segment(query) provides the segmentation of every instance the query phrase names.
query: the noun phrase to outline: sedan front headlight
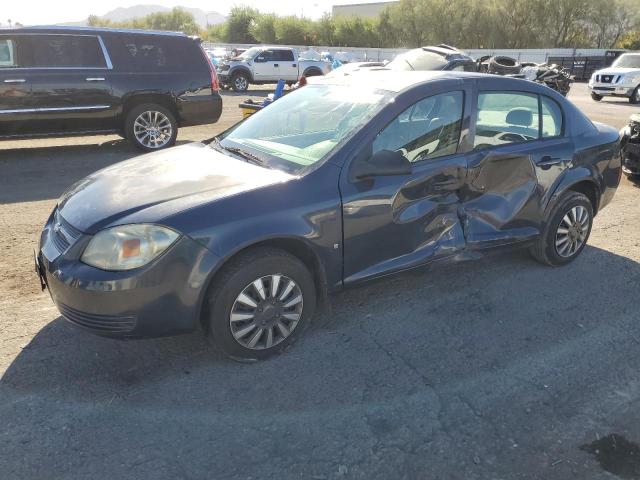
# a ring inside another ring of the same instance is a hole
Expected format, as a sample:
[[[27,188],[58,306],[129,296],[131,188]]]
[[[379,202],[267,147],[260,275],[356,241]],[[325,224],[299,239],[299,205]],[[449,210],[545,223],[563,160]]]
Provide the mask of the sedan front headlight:
[[[82,254],[81,261],[86,264],[104,270],[119,271],[137,268],[147,264],[160,255],[176,241],[180,235],[176,232],[166,227],[150,224],[132,224],[113,227],[100,231],[92,238]]]

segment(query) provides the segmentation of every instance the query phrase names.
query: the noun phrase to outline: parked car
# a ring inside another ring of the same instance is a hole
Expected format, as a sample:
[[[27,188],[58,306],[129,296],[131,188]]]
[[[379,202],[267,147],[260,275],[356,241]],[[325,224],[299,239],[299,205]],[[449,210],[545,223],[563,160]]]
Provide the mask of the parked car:
[[[179,127],[217,122],[222,106],[216,75],[198,40],[179,33],[73,27],[31,27],[0,30],[0,138],[83,135],[116,133],[128,139],[141,150],[152,151],[170,146],[175,142]]]
[[[299,60],[297,52],[291,48],[259,46],[250,48],[238,57],[220,63],[217,70],[221,83],[226,87],[231,88],[237,92],[245,92],[250,84],[256,84],[273,83],[283,79],[290,84],[294,84],[302,74],[307,77],[328,73],[331,68],[327,62],[310,60]]]
[[[593,100],[600,101],[606,96],[623,97],[627,97],[630,103],[635,104],[640,103],[640,53],[625,53],[618,57],[610,67],[594,72],[589,80],[588,87],[591,91],[591,96]]]
[[[620,131],[622,155],[623,160],[622,167],[624,173],[629,177],[640,178],[640,114],[634,114],[630,116],[628,124]]]
[[[386,65],[389,68],[394,70],[409,71],[441,70],[446,70],[476,72],[477,68],[476,62],[470,57],[461,51],[448,45],[440,44],[441,45],[423,47],[414,49],[399,55]]]
[[[211,144],[195,143],[135,158],[106,168],[78,182],[62,196],[42,231],[36,269],[64,318],[101,335],[145,337],[180,333],[202,328],[223,351],[235,358],[261,359],[286,347],[310,323],[319,300],[331,293],[362,282],[430,264],[472,258],[495,248],[527,247],[543,263],[559,267],[574,260],[586,246],[594,216],[612,200],[622,174],[618,130],[592,122],[560,94],[535,83],[497,76],[459,72],[403,72],[380,70],[333,78],[295,90],[220,135]],[[512,134],[488,144],[499,132]]]

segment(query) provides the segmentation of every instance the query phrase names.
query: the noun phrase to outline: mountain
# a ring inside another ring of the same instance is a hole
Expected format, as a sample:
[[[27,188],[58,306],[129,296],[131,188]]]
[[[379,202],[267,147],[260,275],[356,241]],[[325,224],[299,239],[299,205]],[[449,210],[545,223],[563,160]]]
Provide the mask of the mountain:
[[[120,7],[110,11],[99,18],[119,22],[146,16],[153,13],[161,12],[165,13],[171,11],[171,8],[158,5],[137,5],[129,7]],[[200,27],[206,27],[207,23],[210,25],[214,25],[222,23],[226,20],[225,16],[216,12],[206,12],[201,9],[177,6],[193,15],[196,22]],[[79,24],[80,22],[76,22],[73,24]]]

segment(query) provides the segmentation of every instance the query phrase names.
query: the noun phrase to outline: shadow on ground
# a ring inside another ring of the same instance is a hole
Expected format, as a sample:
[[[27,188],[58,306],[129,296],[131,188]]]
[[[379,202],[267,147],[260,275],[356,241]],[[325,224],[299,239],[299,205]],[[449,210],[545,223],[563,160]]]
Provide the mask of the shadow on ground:
[[[599,467],[579,446],[592,441],[593,428],[612,421],[621,406],[640,399],[640,388],[630,388],[640,366],[637,352],[640,335],[635,303],[623,300],[635,295],[640,279],[640,265],[632,260],[589,246],[576,262],[559,270],[540,266],[521,252],[394,277],[332,297],[333,312],[323,314],[288,352],[269,361],[252,364],[237,364],[212,351],[200,334],[155,340],[117,341],[91,336],[58,319],[43,328],[15,359],[0,381],[0,417],[4,470],[20,478],[38,478],[49,474],[57,478],[278,478],[513,478],[513,472],[526,472],[537,478],[595,478]],[[628,396],[624,404],[612,392],[616,389]]]
[[[143,153],[123,139],[97,144],[69,145],[56,147],[38,147],[0,150],[0,203],[13,203],[51,199],[56,198],[75,182],[100,169]],[[186,141],[178,141],[176,145],[190,143]]]

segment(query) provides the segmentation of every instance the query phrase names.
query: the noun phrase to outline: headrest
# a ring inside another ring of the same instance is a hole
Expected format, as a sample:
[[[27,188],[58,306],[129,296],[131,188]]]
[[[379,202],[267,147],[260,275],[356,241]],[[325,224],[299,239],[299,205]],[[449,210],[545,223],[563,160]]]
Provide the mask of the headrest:
[[[506,118],[506,123],[510,125],[515,125],[519,126],[528,127],[532,125],[533,121],[533,116],[531,111],[527,109],[519,108],[510,110]]]

